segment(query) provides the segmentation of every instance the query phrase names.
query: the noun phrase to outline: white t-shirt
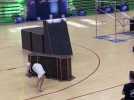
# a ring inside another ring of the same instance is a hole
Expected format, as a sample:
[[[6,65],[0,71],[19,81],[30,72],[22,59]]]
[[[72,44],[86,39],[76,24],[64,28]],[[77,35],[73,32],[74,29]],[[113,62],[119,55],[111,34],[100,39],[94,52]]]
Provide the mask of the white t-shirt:
[[[32,67],[33,71],[36,72],[37,76],[38,74],[38,78],[40,78],[46,73],[44,69],[43,70],[43,66],[39,63],[34,63]]]

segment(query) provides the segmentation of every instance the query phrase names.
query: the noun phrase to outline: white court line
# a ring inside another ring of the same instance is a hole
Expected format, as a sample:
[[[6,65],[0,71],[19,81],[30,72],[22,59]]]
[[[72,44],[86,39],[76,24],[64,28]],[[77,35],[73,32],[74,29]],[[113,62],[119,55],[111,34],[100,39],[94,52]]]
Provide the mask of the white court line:
[[[131,18],[127,13],[123,12],[120,13],[126,18],[129,19]]]
[[[82,28],[88,28],[88,27],[82,24],[72,21],[67,21],[67,24],[73,26],[73,27]]]
[[[124,12],[120,12],[120,14],[126,18],[130,19],[131,18],[128,14]],[[107,16],[113,19],[115,19],[114,15],[110,14],[106,14]]]
[[[15,28],[10,28],[9,31],[12,32],[17,32],[21,30],[22,29],[29,28],[40,27],[39,25],[32,25],[28,26],[20,26],[22,27],[19,26]]]
[[[41,27],[38,25],[32,25],[28,26],[23,26],[19,27],[21,26],[14,28],[10,28],[9,31],[13,33],[16,32],[20,31],[21,29],[28,28]],[[88,28],[88,27],[82,24],[75,22],[71,21],[67,21],[67,24],[77,28]]]
[[[26,26],[18,27],[15,29],[20,30],[25,28],[29,28],[40,27],[39,25],[29,25],[31,26]]]
[[[91,19],[81,19],[81,21],[88,23],[91,25],[96,25],[96,21]],[[97,25],[100,25],[105,24],[105,23],[98,22]]]
[[[121,16],[125,19],[127,19],[127,21],[128,21],[128,19],[130,19],[130,16],[126,13],[125,12],[120,12]],[[121,26],[124,26],[125,24],[124,24],[124,20],[120,20],[120,18],[118,18],[116,20],[119,23],[121,24]],[[115,16],[111,14],[105,14],[111,18],[115,20]],[[127,22],[128,24],[129,22]],[[126,21],[126,20],[125,20]]]
[[[115,17],[111,14],[106,14],[107,16],[113,19],[115,19]]]

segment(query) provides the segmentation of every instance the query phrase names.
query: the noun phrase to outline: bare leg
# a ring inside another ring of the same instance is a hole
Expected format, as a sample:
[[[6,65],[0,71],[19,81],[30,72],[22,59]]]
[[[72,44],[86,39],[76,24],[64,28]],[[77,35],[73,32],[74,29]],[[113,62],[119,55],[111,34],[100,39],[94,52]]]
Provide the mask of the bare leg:
[[[121,98],[121,100],[126,100],[123,98]]]
[[[39,86],[40,88],[41,78],[38,78],[37,83],[37,89],[40,93],[41,92]]]
[[[45,77],[45,75],[44,75],[39,79],[38,86],[39,92],[42,92],[42,87]]]
[[[44,82],[45,76],[43,75],[40,86],[41,88]]]
[[[37,84],[36,85],[38,89],[40,83],[40,79],[38,77],[37,82]]]

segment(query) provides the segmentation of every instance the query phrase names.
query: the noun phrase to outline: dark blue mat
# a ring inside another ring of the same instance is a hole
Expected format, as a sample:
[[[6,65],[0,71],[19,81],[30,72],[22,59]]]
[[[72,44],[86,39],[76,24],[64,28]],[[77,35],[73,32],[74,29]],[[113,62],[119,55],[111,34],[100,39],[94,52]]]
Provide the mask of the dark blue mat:
[[[107,40],[113,42],[114,43],[118,43],[127,41],[127,39],[115,39],[111,40]]]
[[[101,36],[96,36],[97,39],[105,39],[111,37],[107,35],[103,35]]]
[[[118,35],[117,38],[111,37],[115,35],[114,34],[110,35],[112,34],[108,35],[96,36],[96,39],[105,40],[115,43],[117,43],[124,42],[128,40],[128,38],[120,38]],[[131,39],[132,39],[132,38],[131,37]]]

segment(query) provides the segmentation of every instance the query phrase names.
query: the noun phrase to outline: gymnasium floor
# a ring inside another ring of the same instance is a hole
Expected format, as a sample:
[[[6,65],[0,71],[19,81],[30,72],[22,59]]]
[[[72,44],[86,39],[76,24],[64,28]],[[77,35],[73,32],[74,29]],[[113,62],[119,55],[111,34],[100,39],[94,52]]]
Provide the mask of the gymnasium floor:
[[[119,38],[126,40],[126,41],[117,42],[117,43],[109,41],[106,39],[95,39],[96,34],[95,29],[96,31],[95,24],[95,16],[87,16],[89,17],[84,17],[68,18],[68,25],[74,56],[73,54],[72,61],[72,66],[73,76],[76,78],[71,81],[59,81],[48,79],[45,80],[43,87],[44,91],[42,93],[38,93],[35,86],[36,84],[36,79],[30,79],[25,76],[26,70],[27,57],[28,51],[22,50],[21,45],[21,36],[20,32],[21,28],[30,27],[42,26],[42,22],[32,22],[15,25],[0,25],[0,100],[59,100],[120,100],[120,98],[124,96],[121,94],[122,90],[124,84],[128,82],[128,73],[130,70],[134,70],[134,55],[132,51],[132,46],[134,46],[134,37],[131,38],[126,35],[112,35],[112,39]],[[113,18],[108,15],[103,15],[99,17],[99,22],[98,26],[100,29],[98,33],[99,36],[103,35],[114,34],[114,15]],[[117,21],[117,31],[122,33],[122,28]],[[126,12],[130,17],[134,17],[134,12]],[[129,30],[128,24],[125,30]],[[122,21],[120,18],[121,16],[118,18]],[[87,21],[82,21],[86,19]]]

